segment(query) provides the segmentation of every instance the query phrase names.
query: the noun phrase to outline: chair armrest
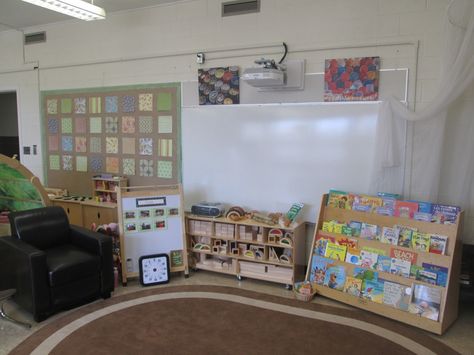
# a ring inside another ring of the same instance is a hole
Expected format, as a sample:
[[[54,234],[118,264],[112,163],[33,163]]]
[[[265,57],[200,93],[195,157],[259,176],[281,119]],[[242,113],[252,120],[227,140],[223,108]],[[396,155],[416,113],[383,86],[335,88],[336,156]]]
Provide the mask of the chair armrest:
[[[102,293],[112,292],[114,288],[113,261],[113,256],[112,247],[113,249],[112,237],[96,232],[87,229],[76,225],[70,225],[71,233],[70,235],[71,243],[101,257],[101,289]]]
[[[40,318],[50,310],[50,303],[48,277],[48,272],[46,260],[46,254],[42,251],[26,243],[19,239],[11,237],[0,237],[0,259],[2,263],[0,270],[0,278],[2,287],[15,288],[16,292],[14,299],[21,306],[32,313],[36,317]]]

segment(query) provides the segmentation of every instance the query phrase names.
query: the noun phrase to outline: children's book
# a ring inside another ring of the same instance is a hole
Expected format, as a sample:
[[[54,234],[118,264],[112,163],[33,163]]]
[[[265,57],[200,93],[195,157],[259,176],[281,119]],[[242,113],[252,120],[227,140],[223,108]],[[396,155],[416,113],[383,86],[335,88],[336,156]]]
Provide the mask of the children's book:
[[[358,243],[357,240],[357,239],[344,236],[339,236],[335,238],[336,240],[336,244],[346,246],[349,248],[357,248]]]
[[[454,224],[460,211],[460,207],[441,204],[432,204],[432,222],[445,224]]]
[[[384,282],[381,280],[365,280],[363,281],[362,290],[362,297],[376,303],[383,303]]]
[[[392,198],[396,200],[401,198],[401,195],[399,194],[387,192],[377,192],[377,196],[383,198]]]
[[[407,286],[392,282],[388,281],[384,281],[383,299],[383,303],[385,304],[404,311],[407,311],[408,309],[411,294],[410,293],[411,289]]]
[[[353,277],[363,280],[378,280],[378,272],[375,271],[370,269],[359,267],[355,267],[353,271]]]
[[[331,189],[329,192],[328,201],[327,205],[331,207],[333,207],[345,209],[350,209],[352,208],[353,198],[353,194],[352,194],[342,191]]]
[[[399,229],[399,236],[398,245],[404,247],[411,248],[411,243],[413,232],[418,231],[416,230],[418,229],[400,225],[396,225],[393,227]]]
[[[362,289],[362,280],[360,279],[354,278],[356,277],[347,276],[346,279],[343,291],[351,295],[358,297],[360,296]]]
[[[413,249],[425,252],[429,252],[430,242],[430,235],[426,233],[416,232],[414,232],[412,238],[412,247]]]
[[[370,205],[366,205],[360,204],[354,201],[352,209],[355,211],[364,212],[368,212],[369,214],[372,210],[372,207]]]
[[[378,196],[382,198],[382,207],[387,207],[392,209],[392,212],[395,206],[395,204],[396,200],[398,199],[392,196],[387,196],[383,195],[385,196]]]
[[[342,234],[347,236],[351,236],[353,235],[353,231],[351,227],[346,225],[343,225],[342,228]]]
[[[361,232],[362,224],[361,222],[357,221],[350,221],[349,224],[352,230],[352,235],[356,237],[359,237]]]
[[[334,221],[324,221],[322,225],[322,230],[323,232],[327,232],[332,233],[334,230]]]
[[[414,202],[418,204],[418,212],[426,213],[431,214],[432,212],[432,203],[423,201],[409,200],[409,202]]]
[[[345,268],[342,266],[332,266],[327,268],[324,281],[324,286],[328,286],[330,288],[340,290],[342,291],[345,283],[346,274],[345,272]]]
[[[314,283],[319,285],[323,285],[327,268],[329,264],[330,266],[333,262],[333,260],[317,255],[313,255],[312,260],[310,275],[310,281]]]
[[[375,213],[381,215],[388,216],[392,216],[394,215],[394,211],[393,207],[381,206],[375,208]]]
[[[441,300],[442,290],[434,287],[418,284],[414,283],[412,287],[412,294],[410,302],[408,309],[409,312],[438,322]]]
[[[322,256],[326,255],[325,254],[327,243],[330,242],[334,243],[335,239],[331,236],[326,235],[322,233],[318,232],[315,243],[314,252],[316,254]]]
[[[363,250],[380,255],[386,255],[386,251],[382,249],[378,249],[378,248],[364,246],[362,249]]]
[[[339,245],[335,243],[329,242],[328,242],[326,247],[325,254],[324,256],[332,259],[341,261],[345,261],[346,252],[347,250],[347,246],[343,245]]]
[[[446,236],[435,234],[431,234],[430,239],[430,241],[429,252],[432,253],[444,255],[446,254],[446,249],[447,245],[448,237]]]
[[[340,234],[342,234],[342,229],[344,225],[344,224],[336,222],[337,223],[334,223],[333,233]]]
[[[383,227],[380,239],[380,242],[394,245],[398,245],[399,233],[398,229],[389,227]]]
[[[390,273],[396,275],[405,277],[409,277],[410,275],[410,269],[411,263],[408,261],[400,259],[395,258],[391,258]]]
[[[377,263],[376,266],[376,270],[384,272],[390,273],[391,259],[391,257],[383,255],[378,255]]]
[[[416,264],[417,258],[417,253],[415,252],[405,250],[392,247],[390,251],[390,257],[408,261],[412,264]]]
[[[352,248],[348,248],[346,253],[346,257],[345,262],[350,263],[356,265],[360,265],[361,261],[360,250]]]
[[[415,202],[397,200],[395,203],[394,212],[394,216],[398,217],[409,218],[413,218],[414,213],[418,211],[418,204]]]
[[[382,206],[382,198],[380,197],[365,195],[358,195],[354,196],[354,204],[356,204],[359,206],[369,206],[369,208],[368,212],[376,211],[375,210],[375,208],[378,207]]]
[[[361,259],[360,266],[364,268],[375,269],[377,263],[378,255],[378,254],[370,252],[365,250],[361,250],[360,257],[361,255]]]
[[[410,278],[416,278],[417,275],[420,270],[423,270],[423,267],[416,265],[412,264],[410,268]]]
[[[437,284],[437,273],[430,271],[424,270],[420,270],[417,272],[416,279],[416,280],[425,282],[430,284],[435,285]]]
[[[431,213],[421,212],[415,212],[413,218],[414,219],[420,221],[431,222],[432,218],[432,217]]]
[[[446,287],[447,283],[448,272],[448,268],[428,263],[422,263],[422,266],[423,270],[429,271],[433,272],[437,274],[436,283],[436,285]]]
[[[378,231],[378,226],[376,225],[371,224],[363,222],[361,226],[361,230],[360,237],[364,239],[371,240],[375,240],[377,239]]]

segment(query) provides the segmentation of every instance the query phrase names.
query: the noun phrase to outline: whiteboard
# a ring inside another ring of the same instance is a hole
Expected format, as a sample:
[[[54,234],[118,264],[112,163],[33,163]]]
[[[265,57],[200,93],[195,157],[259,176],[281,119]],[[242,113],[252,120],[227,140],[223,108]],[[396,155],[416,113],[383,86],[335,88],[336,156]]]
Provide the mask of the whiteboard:
[[[376,121],[379,102],[365,103],[276,104],[263,105],[203,106],[182,107],[182,142],[183,188],[186,210],[193,204],[202,201],[222,202],[228,205],[239,205],[248,210],[258,210],[262,212],[286,212],[293,202],[302,202],[306,205],[302,212],[302,220],[316,222],[322,194],[333,188],[355,192],[366,193],[369,189],[370,174],[374,158]]]

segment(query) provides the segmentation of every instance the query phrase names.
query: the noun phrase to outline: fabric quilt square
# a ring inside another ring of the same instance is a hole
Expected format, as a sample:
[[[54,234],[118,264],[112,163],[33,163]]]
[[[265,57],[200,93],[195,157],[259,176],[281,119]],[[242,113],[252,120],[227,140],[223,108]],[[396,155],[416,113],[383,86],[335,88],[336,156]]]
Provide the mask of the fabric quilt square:
[[[72,100],[69,98],[65,98],[61,99],[61,113],[65,114],[69,113],[72,113]]]
[[[72,118],[62,118],[61,121],[61,132],[64,134],[72,134],[73,125],[72,122]]]
[[[173,123],[172,116],[167,115],[169,116],[159,116],[158,119],[158,133],[169,134],[167,133],[172,133],[172,125]]]
[[[122,111],[125,112],[135,112],[135,104],[136,106],[135,100],[135,96],[134,96],[127,95],[122,97]]]
[[[64,155],[63,154],[62,159],[63,170],[68,171],[73,171],[73,157],[70,155]]]
[[[59,170],[60,168],[60,159],[59,155],[50,155],[49,158],[49,166],[50,170]]]
[[[90,137],[89,142],[90,140],[90,152],[93,153],[100,153],[102,152],[101,145],[101,137]]]
[[[77,97],[79,98],[74,98],[74,113],[79,114],[85,114],[86,112],[86,98],[84,97]]]
[[[130,154],[135,155],[135,138],[131,138],[126,137],[122,138],[122,153],[125,154]]]
[[[152,117],[139,117],[139,133],[153,133],[153,121]]]
[[[168,178],[168,179],[172,178],[172,162],[170,161],[158,161],[158,163],[157,176],[160,178]]]
[[[151,93],[142,93],[144,94],[139,94],[139,111],[152,111],[153,109],[153,94]]]
[[[87,157],[85,156],[76,156],[76,171],[81,172],[87,172]]]
[[[53,118],[49,118],[51,119],[48,119],[48,132],[51,134],[56,134],[58,133],[58,129],[59,123],[58,125],[58,120]]]
[[[118,174],[119,172],[119,158],[111,157],[106,157],[106,172],[110,173],[114,173]]]
[[[118,132],[118,117],[106,117],[105,120],[105,133],[110,133],[117,134]]]
[[[103,160],[101,157],[93,156],[90,159],[90,170],[95,173],[103,171]]]
[[[117,154],[118,152],[118,138],[116,137],[106,137],[106,153],[109,154]]]
[[[48,136],[48,143],[49,151],[57,151],[59,148],[59,140],[58,136]]]
[[[164,157],[172,157],[173,155],[173,140],[171,139],[159,139],[158,142],[158,155]]]
[[[102,133],[102,118],[100,117],[91,117],[89,118],[90,128],[90,133],[94,133],[98,134]]]
[[[153,139],[151,138],[139,138],[139,154],[142,155],[152,155],[153,153]]]
[[[116,96],[106,96],[105,99],[105,112],[108,113],[114,113],[118,112],[118,97]]]
[[[79,153],[83,153],[87,152],[87,141],[86,137],[82,136],[78,136],[80,137],[75,137],[75,151]]]
[[[160,111],[170,111],[171,109],[172,98],[171,97],[171,93],[165,92],[160,92],[159,94],[158,92],[157,105],[157,110]]]
[[[68,152],[72,152],[73,150],[73,137],[69,136],[62,136],[62,151]]]
[[[135,174],[135,159],[127,158],[126,158],[122,160],[123,166],[123,174],[130,176],[136,175]]]
[[[56,99],[48,99],[47,102],[47,113],[50,114],[57,114],[58,112],[58,100]]]
[[[139,175],[145,177],[152,177],[153,175],[153,160],[140,159],[139,164]]]
[[[76,117],[75,120],[75,133],[84,134],[87,132],[87,125],[86,118],[84,117]]]
[[[135,117],[131,116],[126,116],[122,117],[122,133],[128,134],[134,134],[135,132]]]
[[[97,113],[101,113],[102,111],[101,105],[102,101],[100,96],[96,96],[98,97],[90,97],[89,100],[89,113],[95,114]]]

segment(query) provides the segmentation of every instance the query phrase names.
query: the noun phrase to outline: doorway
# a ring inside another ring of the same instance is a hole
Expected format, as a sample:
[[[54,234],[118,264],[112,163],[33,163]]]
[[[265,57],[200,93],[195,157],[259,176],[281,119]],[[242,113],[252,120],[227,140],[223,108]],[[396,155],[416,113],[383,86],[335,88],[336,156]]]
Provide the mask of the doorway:
[[[1,92],[0,95],[0,153],[9,157],[15,157],[20,160],[19,142],[18,125],[17,98],[16,92]]]

